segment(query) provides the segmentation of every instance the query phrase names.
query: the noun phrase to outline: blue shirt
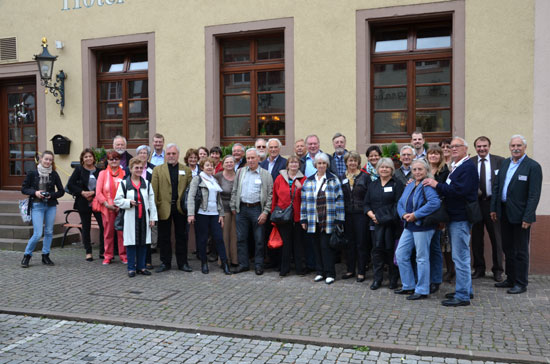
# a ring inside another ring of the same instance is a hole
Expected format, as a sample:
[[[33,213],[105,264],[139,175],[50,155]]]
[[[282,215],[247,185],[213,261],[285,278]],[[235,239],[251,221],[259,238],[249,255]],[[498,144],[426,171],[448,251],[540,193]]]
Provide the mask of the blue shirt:
[[[151,157],[150,162],[150,163],[156,166],[164,164],[165,154],[165,153],[164,149],[160,155],[155,153],[154,149]]]
[[[247,169],[244,177],[242,183],[241,197],[241,201],[247,203],[255,203],[260,202],[261,196],[261,181],[260,168],[259,166],[253,171],[248,167],[244,167]]]
[[[345,176],[346,171],[346,167],[344,159],[345,153],[342,155],[341,156],[335,153],[333,157],[333,163],[335,163],[337,169],[338,177],[343,178],[343,176]]]
[[[306,155],[305,164],[305,176],[309,178],[310,176],[314,175],[317,171],[313,164],[314,159],[311,157],[309,153]]]
[[[513,175],[518,168],[521,163],[524,159],[526,155],[525,153],[524,156],[519,159],[518,162],[514,162],[512,158],[506,174],[506,176],[504,184],[502,191],[502,202],[506,202],[507,192],[508,187]]]

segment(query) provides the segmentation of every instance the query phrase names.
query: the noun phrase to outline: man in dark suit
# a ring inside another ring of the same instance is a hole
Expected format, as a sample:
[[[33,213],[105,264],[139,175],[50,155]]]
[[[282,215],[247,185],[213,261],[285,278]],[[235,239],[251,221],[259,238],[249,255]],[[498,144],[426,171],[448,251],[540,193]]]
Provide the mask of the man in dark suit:
[[[134,157],[131,154],[127,152],[126,147],[127,149],[127,142],[126,138],[120,135],[118,135],[114,137],[113,142],[113,149],[117,151],[120,155],[120,167],[124,169],[128,167],[130,159]]]
[[[280,152],[282,144],[278,138],[272,138],[267,141],[268,156],[265,160],[260,163],[260,167],[270,172],[274,182],[278,175],[279,175],[279,171],[286,168],[287,159],[281,156]]]
[[[506,275],[507,279],[494,285],[499,288],[509,288],[506,293],[513,294],[519,294],[525,292],[528,284],[530,228],[532,223],[536,221],[536,210],[541,194],[542,178],[542,169],[540,165],[525,154],[527,143],[524,137],[520,135],[513,135],[510,141],[509,146],[511,153],[511,158],[504,161],[494,182],[491,201],[491,219],[495,222],[500,220],[503,248],[505,257]]]
[[[473,142],[478,156],[474,160],[477,166],[478,174],[480,178],[478,197],[480,207],[483,217],[482,221],[473,225],[472,232],[473,271],[472,279],[480,278],[485,276],[486,267],[484,256],[484,228],[486,228],[491,242],[492,250],[492,258],[493,264],[492,269],[494,281],[502,282],[503,264],[502,248],[499,224],[492,221],[490,217],[490,204],[492,192],[492,182],[496,179],[502,162],[504,158],[500,156],[490,154],[491,140],[485,136],[480,136]]]
[[[232,148],[232,154],[234,158],[235,162],[234,168],[236,172],[239,168],[245,167],[244,166],[246,165],[245,150],[244,146],[240,143],[235,143]]]

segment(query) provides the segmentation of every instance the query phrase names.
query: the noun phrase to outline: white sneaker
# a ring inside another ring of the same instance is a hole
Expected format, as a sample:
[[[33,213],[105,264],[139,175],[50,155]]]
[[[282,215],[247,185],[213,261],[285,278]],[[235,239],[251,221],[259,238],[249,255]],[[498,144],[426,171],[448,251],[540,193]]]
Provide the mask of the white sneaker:
[[[329,278],[326,278],[325,283],[328,285],[332,284],[335,280],[335,279],[331,277],[327,277]]]
[[[316,277],[315,275],[314,282],[319,282],[323,280],[323,276],[321,275],[317,275]]]

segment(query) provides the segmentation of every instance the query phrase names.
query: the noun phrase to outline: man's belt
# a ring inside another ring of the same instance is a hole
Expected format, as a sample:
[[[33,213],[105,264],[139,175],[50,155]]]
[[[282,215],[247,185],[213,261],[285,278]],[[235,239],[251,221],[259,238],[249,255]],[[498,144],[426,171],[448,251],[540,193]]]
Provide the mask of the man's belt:
[[[241,206],[249,207],[250,208],[259,206],[262,204],[259,202],[253,203],[249,203],[241,202]]]

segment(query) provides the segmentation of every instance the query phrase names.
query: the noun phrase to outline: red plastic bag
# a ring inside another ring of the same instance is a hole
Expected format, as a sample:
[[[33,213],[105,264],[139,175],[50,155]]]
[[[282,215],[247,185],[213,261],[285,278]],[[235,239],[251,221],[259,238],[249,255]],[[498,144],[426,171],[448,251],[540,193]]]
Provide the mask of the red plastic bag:
[[[269,239],[267,246],[271,249],[277,249],[282,247],[283,243],[282,239],[278,230],[276,226],[273,226]]]

